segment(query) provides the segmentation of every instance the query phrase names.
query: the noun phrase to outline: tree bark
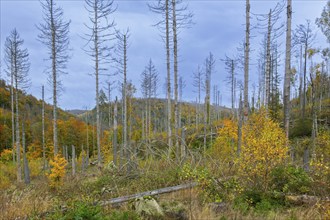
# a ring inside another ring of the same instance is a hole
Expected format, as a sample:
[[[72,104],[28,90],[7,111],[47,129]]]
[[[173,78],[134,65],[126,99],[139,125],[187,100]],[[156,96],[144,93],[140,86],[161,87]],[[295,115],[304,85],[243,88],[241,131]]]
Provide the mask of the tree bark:
[[[71,157],[72,163],[72,176],[75,176],[76,170],[76,157],[75,150],[75,146],[72,145],[72,159]]]
[[[19,120],[19,102],[18,93],[18,80],[16,76],[15,79],[15,94],[16,112],[16,147],[17,165],[17,181],[20,182],[22,181],[22,173],[21,164],[20,143],[20,139]],[[17,68],[16,58],[14,58],[15,67],[15,71],[18,71]]]
[[[42,147],[43,163],[43,170],[47,169],[46,168],[46,160],[45,143],[45,109],[44,92],[44,86],[42,86]]]
[[[11,56],[11,86],[10,90],[11,100],[11,113],[12,131],[12,146],[13,158],[13,162],[15,162],[15,122],[14,117],[15,119],[14,108],[14,75],[13,70],[14,72],[13,61],[13,56]]]
[[[285,129],[286,137],[289,138],[289,133],[290,113],[290,93],[291,73],[291,30],[292,10],[292,0],[287,0],[287,19],[286,40],[286,48],[285,67],[285,71],[284,88],[284,92],[283,96],[284,100],[283,99],[284,105],[284,125]],[[292,154],[294,152],[291,152],[291,156]],[[293,150],[292,148],[291,151]]]
[[[178,99],[178,70],[177,49],[177,29],[176,10],[176,0],[172,0],[172,11],[173,39],[173,55],[174,61],[173,59],[174,65],[174,116],[175,136],[176,155],[178,162],[180,158],[179,141],[179,126]]]
[[[167,134],[169,151],[168,153],[168,157],[170,157],[172,150],[172,133],[171,122],[172,118],[171,107],[171,82],[170,63],[170,50],[169,25],[169,0],[165,0],[165,4],[166,10],[165,8],[165,13],[166,19],[165,17],[166,29],[166,57],[167,77]]]
[[[244,67],[244,114],[245,118],[247,118],[249,111],[249,100],[248,96],[249,92],[248,88],[249,76],[249,60],[250,40],[250,0],[246,0],[246,27],[245,46],[245,53],[244,60],[245,58]]]
[[[270,84],[271,78],[270,80],[271,74],[271,47],[270,49],[271,43],[271,21],[272,11],[270,8],[270,11],[268,15],[268,26],[267,37],[266,56],[266,63],[265,82],[265,106],[267,110],[268,110],[270,98]]]
[[[117,165],[117,122],[118,118],[117,101],[117,97],[116,97],[114,105],[114,129],[113,146],[113,155],[114,155],[113,159],[114,165],[118,166]]]
[[[22,124],[22,138],[23,154],[24,171],[24,180],[25,184],[30,184],[30,171],[28,163],[28,160],[26,154],[26,149],[25,136],[24,121]]]

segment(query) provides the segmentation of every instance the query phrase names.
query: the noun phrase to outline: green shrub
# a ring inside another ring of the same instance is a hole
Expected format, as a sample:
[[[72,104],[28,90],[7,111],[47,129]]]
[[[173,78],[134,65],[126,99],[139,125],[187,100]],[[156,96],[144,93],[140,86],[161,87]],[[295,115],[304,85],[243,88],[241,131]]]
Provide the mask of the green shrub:
[[[308,119],[298,119],[294,124],[292,129],[290,129],[290,138],[303,137],[310,137],[312,132],[312,120]]]
[[[51,215],[47,217],[47,219],[62,220],[102,220],[107,219],[105,215],[102,213],[102,209],[100,206],[96,206],[82,201],[77,201],[72,204],[72,205],[68,206],[68,207],[67,211],[63,211],[60,206],[58,206],[54,213]]]
[[[281,166],[273,169],[271,173],[271,182],[272,188],[275,192],[290,193],[297,193],[299,194],[306,193],[309,191],[311,184],[311,179],[308,175],[302,168],[291,166]]]
[[[239,210],[243,213],[247,213],[247,211],[251,209],[251,208],[255,210],[256,212],[264,214],[269,212],[270,211],[277,209],[285,205],[284,201],[286,201],[282,198],[274,196],[274,194],[270,192],[266,192],[266,193],[260,190],[256,189],[251,189],[245,191],[234,200],[234,207]]]

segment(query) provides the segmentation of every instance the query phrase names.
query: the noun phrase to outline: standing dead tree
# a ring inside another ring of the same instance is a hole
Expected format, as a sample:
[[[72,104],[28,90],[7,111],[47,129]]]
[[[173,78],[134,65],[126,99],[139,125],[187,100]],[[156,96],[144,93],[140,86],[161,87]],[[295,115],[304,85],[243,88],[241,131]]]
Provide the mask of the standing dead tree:
[[[44,23],[39,25],[38,28],[40,32],[38,38],[47,48],[49,57],[48,58],[51,62],[51,66],[46,69],[46,72],[49,73],[49,78],[52,85],[53,95],[53,135],[54,155],[55,157],[58,152],[57,121],[57,104],[58,94],[61,87],[60,74],[66,74],[65,70],[69,59],[68,53],[69,43],[69,31],[70,21],[66,23],[63,19],[63,10],[55,4],[54,0],[47,0],[45,1],[40,1],[43,9],[44,17]]]
[[[141,74],[141,86],[142,94],[145,99],[146,102],[145,107],[145,113],[143,118],[145,119],[144,126],[145,131],[143,132],[145,137],[143,137],[147,142],[148,144],[151,134],[152,125],[151,114],[151,98],[154,97],[157,92],[158,78],[158,74],[156,69],[151,59],[150,59],[147,66],[146,66],[144,70]]]
[[[286,49],[285,64],[285,68],[284,87],[283,94],[284,114],[284,125],[285,129],[286,137],[289,138],[289,127],[290,117],[289,119],[290,113],[290,83],[292,75],[291,72],[291,30],[292,10],[292,0],[287,0],[287,18],[286,39]]]
[[[27,49],[22,49],[24,41],[20,37],[16,29],[14,29],[11,33],[9,37],[6,38],[5,45],[5,61],[7,68],[7,73],[11,75],[14,83],[13,84],[15,88],[13,91],[15,94],[16,119],[15,123],[16,143],[16,149],[17,181],[20,182],[22,181],[21,154],[20,131],[19,121],[20,117],[19,104],[19,94],[22,93],[18,90],[23,90],[27,88],[29,84],[28,74],[30,66],[29,59],[29,55]]]
[[[159,0],[157,4],[148,4],[150,10],[158,14],[162,14],[162,20],[156,24],[155,24],[161,32],[162,33],[162,37],[165,42],[166,52],[166,64],[167,78],[166,76],[167,82],[167,135],[169,151],[168,156],[169,158],[172,151],[172,125],[171,120],[172,122],[171,99],[172,95],[171,90],[171,78],[170,55],[170,39],[171,35],[170,22],[170,12],[171,8],[170,4],[170,0]]]
[[[250,0],[246,0],[246,25],[245,38],[244,57],[244,114],[247,118],[249,110],[249,100],[248,96],[249,94],[248,90],[249,84],[248,86],[249,80],[249,63],[250,43]]]
[[[230,84],[231,90],[231,103],[232,113],[234,113],[234,108],[235,96],[235,69],[238,61],[236,60],[238,59],[231,58],[226,55],[224,59],[221,60],[225,63],[225,67],[229,74],[227,78],[228,85],[229,84]]]
[[[306,98],[307,70],[307,61],[308,51],[311,47],[316,35],[314,34],[311,26],[311,22],[308,20],[306,20],[306,24],[301,24],[296,27],[293,38],[294,44],[294,46],[302,45],[303,47],[303,56],[304,60],[303,67],[303,76],[302,95],[303,97],[301,98],[302,102],[302,108],[301,117],[304,118],[305,116],[306,102]]]
[[[188,12],[187,5],[183,4],[183,0],[161,0],[155,5],[149,5],[149,7],[152,11],[162,15],[163,19],[155,25],[162,30],[166,29],[165,30],[165,37],[166,47],[167,71],[168,89],[167,87],[168,95],[168,132],[172,134],[170,121],[171,113],[171,109],[170,96],[171,92],[170,63],[170,38],[173,43],[173,69],[174,91],[174,121],[176,154],[178,162],[180,160],[179,149],[179,127],[178,90],[178,81],[179,77],[178,72],[178,34],[180,29],[184,28],[188,28],[192,23],[192,13]],[[169,141],[169,152],[171,152],[172,145],[171,138],[171,134],[168,134]]]
[[[200,121],[200,112],[201,98],[201,94],[204,82],[203,81],[203,72],[200,67],[199,64],[197,70],[197,71],[193,73],[193,86],[195,87],[195,91],[198,95],[198,97],[196,103],[196,129],[198,132],[198,129]]]
[[[274,8],[269,10],[269,13],[265,14],[256,14],[258,22],[258,27],[262,33],[266,35],[265,44],[265,50],[264,78],[264,100],[262,101],[267,109],[271,100],[271,92],[272,66],[272,61],[274,58],[272,53],[273,45],[276,45],[276,40],[283,34],[284,28],[284,23],[279,23],[281,15],[284,9],[284,4],[277,3]]]
[[[44,87],[42,84],[42,147],[43,163],[43,170],[47,169],[46,168],[46,158],[45,141],[45,108],[44,91]]]
[[[213,72],[214,74],[215,65],[215,61],[212,53],[210,53],[208,57],[205,60],[205,92],[204,111],[204,154],[206,151],[206,145],[207,127],[211,124],[210,117],[210,112],[211,106],[210,102],[211,86],[211,76]]]
[[[98,164],[100,167],[102,162],[100,141],[101,137],[100,111],[99,100],[99,78],[102,71],[106,71],[105,65],[110,61],[110,53],[111,47],[108,46],[110,41],[113,37],[112,29],[115,25],[113,21],[108,22],[112,20],[108,17],[114,13],[115,9],[113,4],[113,0],[85,0],[86,8],[89,14],[90,25],[86,25],[90,33],[86,35],[87,44],[90,44],[89,49],[85,50],[87,54],[91,56],[95,64],[94,66],[94,70],[96,90],[96,126],[97,130],[96,135],[96,139],[98,159]]]
[[[127,75],[127,65],[128,59],[127,54],[127,50],[129,46],[128,44],[128,40],[130,35],[129,33],[129,29],[128,29],[124,32],[117,31],[116,35],[118,42],[115,49],[116,58],[115,59],[117,70],[117,74],[121,75],[123,78],[122,89],[122,93],[123,109],[122,107],[123,115],[123,148],[122,146],[123,157],[126,157],[127,161],[129,161],[129,158],[130,146],[128,146],[128,132],[127,105],[127,94],[128,90]],[[121,162],[124,158],[120,158]]]

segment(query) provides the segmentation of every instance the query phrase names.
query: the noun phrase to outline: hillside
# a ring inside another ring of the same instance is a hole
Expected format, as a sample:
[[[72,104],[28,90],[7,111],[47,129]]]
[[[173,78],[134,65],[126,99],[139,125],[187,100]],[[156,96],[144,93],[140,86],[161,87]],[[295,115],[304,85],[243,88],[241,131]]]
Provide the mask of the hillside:
[[[24,121],[25,125],[26,139],[26,144],[36,149],[41,148],[42,136],[41,137],[42,131],[42,100],[38,100],[38,99],[31,95],[26,94],[19,91],[19,106],[20,116]],[[11,124],[12,126],[11,117],[10,90],[10,88],[2,79],[0,82],[0,152],[6,149],[10,149],[12,145],[11,134]],[[82,127],[84,126],[84,122],[74,115],[59,108],[58,111],[58,117],[59,131],[64,134],[67,133],[61,130],[67,129],[74,124],[78,124]],[[51,147],[52,139],[52,105],[45,103],[45,129],[46,145]],[[70,130],[70,132],[77,132],[74,130]]]

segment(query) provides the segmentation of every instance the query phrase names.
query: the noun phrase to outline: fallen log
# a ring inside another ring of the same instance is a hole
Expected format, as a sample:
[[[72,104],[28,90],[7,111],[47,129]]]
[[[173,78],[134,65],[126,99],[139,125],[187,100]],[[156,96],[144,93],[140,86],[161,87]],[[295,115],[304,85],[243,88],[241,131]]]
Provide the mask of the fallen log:
[[[195,187],[197,184],[196,182],[192,182],[192,183],[185,184],[169,187],[144,192],[126,196],[114,198],[107,201],[102,201],[98,203],[98,204],[102,206],[111,205],[127,202],[131,200],[146,196],[152,196],[162,194],[169,193],[177,191]]]

